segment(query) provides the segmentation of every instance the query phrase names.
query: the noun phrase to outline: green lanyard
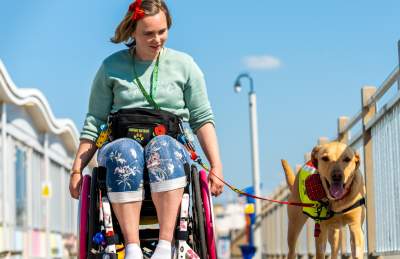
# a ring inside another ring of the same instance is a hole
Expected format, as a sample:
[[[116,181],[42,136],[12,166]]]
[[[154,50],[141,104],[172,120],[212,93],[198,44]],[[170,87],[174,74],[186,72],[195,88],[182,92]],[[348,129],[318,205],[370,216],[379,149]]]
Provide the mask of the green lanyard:
[[[133,68],[135,76],[135,80],[137,84],[137,85],[146,99],[156,110],[160,109],[159,105],[155,102],[154,98],[156,90],[158,79],[159,60],[160,54],[159,54],[156,61],[152,74],[152,83],[150,87],[150,95],[148,94],[143,85],[139,79],[135,66],[134,57],[133,60]]]

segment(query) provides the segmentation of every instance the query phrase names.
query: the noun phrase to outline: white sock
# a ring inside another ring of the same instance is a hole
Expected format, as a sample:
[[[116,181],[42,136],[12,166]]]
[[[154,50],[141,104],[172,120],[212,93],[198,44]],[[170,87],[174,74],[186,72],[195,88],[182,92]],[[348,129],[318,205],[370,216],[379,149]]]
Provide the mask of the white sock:
[[[155,250],[155,251],[152,256],[151,259],[170,259],[172,256],[171,242],[164,240],[159,240],[159,241]]]
[[[143,259],[143,256],[142,251],[140,247],[137,243],[129,243],[125,248],[125,259]]]

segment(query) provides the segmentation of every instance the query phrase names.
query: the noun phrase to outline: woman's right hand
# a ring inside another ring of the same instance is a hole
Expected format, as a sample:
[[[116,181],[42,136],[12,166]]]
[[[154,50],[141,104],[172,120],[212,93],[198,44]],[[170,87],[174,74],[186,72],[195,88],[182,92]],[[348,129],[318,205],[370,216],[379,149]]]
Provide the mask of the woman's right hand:
[[[72,165],[72,171],[70,177],[69,189],[70,191],[71,197],[75,199],[79,199],[81,185],[82,179],[82,171],[88,164],[90,160],[91,160],[97,149],[95,142],[90,140],[82,139],[80,142],[76,155],[76,157]]]
[[[71,174],[70,177],[69,189],[70,191],[71,197],[75,199],[79,199],[80,192],[82,179],[82,174],[81,174],[73,173],[75,174]]]

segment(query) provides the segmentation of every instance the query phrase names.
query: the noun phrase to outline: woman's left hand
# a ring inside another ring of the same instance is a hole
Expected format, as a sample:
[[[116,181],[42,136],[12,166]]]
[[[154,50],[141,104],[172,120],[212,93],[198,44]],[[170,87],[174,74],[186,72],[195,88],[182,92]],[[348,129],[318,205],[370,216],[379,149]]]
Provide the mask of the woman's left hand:
[[[223,191],[223,187],[224,185],[222,181],[220,181],[223,180],[222,166],[217,166],[215,167],[211,167],[210,172],[208,176],[208,180],[210,184],[210,190],[213,196],[219,196]],[[222,179],[220,180],[218,178]]]
[[[196,134],[203,150],[211,167],[208,177],[210,188],[212,195],[217,196],[221,194],[223,190],[223,186],[224,184],[221,180],[223,181],[222,165],[219,154],[217,137],[216,134],[215,129],[213,124],[209,122],[205,124],[199,129]]]

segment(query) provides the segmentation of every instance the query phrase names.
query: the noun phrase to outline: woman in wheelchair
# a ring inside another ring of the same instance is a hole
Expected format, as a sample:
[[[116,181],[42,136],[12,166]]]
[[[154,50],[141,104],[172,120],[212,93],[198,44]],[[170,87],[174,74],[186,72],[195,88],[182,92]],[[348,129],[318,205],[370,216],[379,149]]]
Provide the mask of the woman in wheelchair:
[[[164,47],[171,24],[171,18],[164,0],[136,0],[129,8],[124,18],[116,29],[112,42],[117,43],[127,43],[129,48],[116,52],[105,59],[101,65],[92,84],[88,111],[81,134],[79,147],[73,165],[70,180],[70,193],[73,198],[79,198],[80,187],[83,171],[98,149],[97,159],[99,165],[106,168],[107,195],[122,231],[125,243],[125,259],[142,258],[139,236],[139,219],[141,204],[144,196],[143,185],[143,173],[148,171],[152,199],[156,208],[160,230],[158,243],[152,258],[171,258],[171,248],[178,211],[182,198],[183,188],[186,184],[184,164],[190,162],[190,156],[184,146],[176,140],[178,123],[182,120],[187,122],[196,134],[200,144],[211,166],[211,172],[222,179],[222,165],[220,160],[212,110],[207,95],[204,77],[200,69],[189,55],[169,48]],[[219,195],[222,191],[223,184],[211,174],[208,178],[212,195]]]

